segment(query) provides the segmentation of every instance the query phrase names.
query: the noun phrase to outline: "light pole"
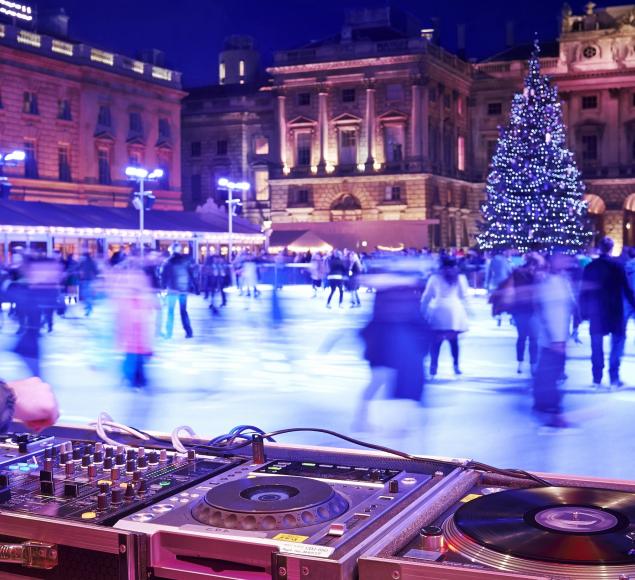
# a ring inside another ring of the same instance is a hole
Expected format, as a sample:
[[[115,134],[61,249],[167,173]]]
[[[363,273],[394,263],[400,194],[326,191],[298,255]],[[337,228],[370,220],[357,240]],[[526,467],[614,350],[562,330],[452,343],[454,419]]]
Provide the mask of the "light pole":
[[[217,181],[219,188],[228,191],[228,198],[226,202],[228,205],[228,260],[231,264],[232,254],[233,220],[234,210],[235,212],[234,206],[242,205],[242,198],[233,199],[233,191],[247,192],[250,188],[250,184],[247,182],[233,182],[225,178],[221,178]]]
[[[5,192],[9,188],[8,179],[4,174],[4,166],[13,166],[25,160],[26,156],[25,152],[21,150],[15,150],[12,152],[4,155],[0,153],[0,198],[4,196]]]
[[[153,180],[160,179],[164,173],[162,169],[155,169],[151,172],[143,168],[134,166],[130,166],[125,169],[125,174],[139,183],[139,191],[134,193],[133,204],[135,208],[139,210],[140,249],[140,256],[143,260],[144,252],[144,218],[146,197],[152,204],[155,198],[151,191],[146,191],[144,188],[145,180]]]

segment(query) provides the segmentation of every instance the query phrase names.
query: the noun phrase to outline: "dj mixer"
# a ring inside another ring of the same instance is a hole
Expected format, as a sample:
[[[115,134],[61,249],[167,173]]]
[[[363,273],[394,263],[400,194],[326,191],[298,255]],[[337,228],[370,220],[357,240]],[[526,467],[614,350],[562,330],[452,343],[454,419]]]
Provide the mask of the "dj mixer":
[[[258,438],[235,445],[212,445],[192,438],[187,445],[161,437],[149,437],[142,441],[127,433],[102,442],[90,428],[56,427],[39,436],[14,432],[0,437],[0,579],[81,580],[411,580],[635,580],[635,483],[602,481],[551,475],[545,478],[517,470],[502,470],[466,460],[416,457],[393,451],[377,452],[302,446],[285,446]]]

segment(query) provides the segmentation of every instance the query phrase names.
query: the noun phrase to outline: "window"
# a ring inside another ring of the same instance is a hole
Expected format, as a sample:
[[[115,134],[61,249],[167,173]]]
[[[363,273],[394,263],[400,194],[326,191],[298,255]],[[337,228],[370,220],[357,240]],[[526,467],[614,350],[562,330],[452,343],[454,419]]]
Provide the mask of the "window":
[[[98,150],[98,181],[100,184],[109,185],[111,184],[110,157],[110,150],[105,147],[100,147]]]
[[[307,132],[308,133],[298,133],[296,137],[296,164],[299,166],[309,166],[311,163],[311,134]]]
[[[581,140],[582,144],[582,158],[583,162],[593,162],[598,160],[598,140],[596,135],[583,135]]]
[[[300,188],[296,189],[290,189],[289,194],[288,202],[289,206],[306,206],[311,204],[311,193],[310,189],[306,188]]]
[[[582,109],[596,109],[598,105],[598,103],[597,96],[593,95],[591,96],[583,96],[581,100],[581,103]]]
[[[429,98],[430,102],[436,102],[437,98],[437,92],[436,88],[433,87],[429,89]]]
[[[339,158],[339,165],[353,165],[357,163],[357,146],[356,131],[353,129],[344,129],[339,132],[340,141]]]
[[[268,172],[266,169],[254,170],[254,179],[255,199],[258,201],[269,201],[269,191]]]
[[[136,135],[142,135],[143,131],[143,127],[141,114],[138,112],[129,112],[129,133]]]
[[[457,95],[456,102],[457,110],[457,114],[459,115],[463,115],[464,111],[464,99],[461,95]]]
[[[404,95],[403,85],[399,84],[387,84],[386,87],[386,99],[389,101],[403,101]]]
[[[401,186],[397,185],[391,185],[386,187],[385,194],[385,201],[393,201],[391,202],[401,201],[402,197]]]
[[[68,182],[72,181],[71,177],[70,156],[70,147],[67,145],[60,145],[58,148],[58,177],[60,181]]]
[[[101,127],[106,128],[111,128],[112,124],[111,113],[110,107],[102,104],[99,108],[97,124]]]
[[[167,118],[160,118],[158,121],[158,130],[159,140],[166,141],[171,139],[171,129],[169,121]]]
[[[465,171],[465,136],[458,136],[457,141],[457,171]]]
[[[348,88],[346,89],[342,89],[341,96],[341,98],[342,102],[346,103],[350,103],[355,102],[356,98],[356,92],[354,88]]]
[[[245,62],[244,60],[240,60],[239,63],[239,75],[240,77],[244,77],[245,75]]]
[[[24,174],[26,178],[37,179],[39,176],[38,171],[36,151],[36,142],[33,140],[27,140],[24,144],[24,151],[25,155],[24,164]]]
[[[390,163],[399,163],[403,161],[404,125],[389,125],[385,127],[384,133],[385,153],[386,162]]]
[[[202,183],[200,174],[193,174],[190,181],[191,189],[191,197],[193,205],[196,206],[201,205],[202,201]]]
[[[164,158],[159,161],[158,167],[163,171],[163,175],[158,181],[158,185],[160,190],[170,190],[170,159]]]
[[[451,105],[451,97],[449,94],[445,94],[444,97],[444,107],[447,109],[449,109]]]
[[[219,156],[226,156],[228,153],[228,141],[224,139],[222,140],[218,140],[216,144],[216,154]]]
[[[57,118],[61,120],[65,120],[69,121],[72,120],[70,101],[66,99],[58,99],[58,111]]]
[[[224,62],[220,62],[219,67],[219,76],[220,84],[224,84],[226,77],[226,66]]]
[[[301,106],[309,106],[311,103],[311,94],[306,92],[302,93],[298,93],[298,105]]]
[[[255,155],[269,155],[269,141],[267,137],[262,135],[256,135],[253,139],[253,151]]]
[[[190,146],[191,150],[191,156],[194,157],[200,157],[202,153],[202,146],[201,142],[191,142]]]
[[[498,102],[491,102],[487,104],[487,114],[491,116],[501,115],[502,111],[502,103]]]
[[[23,93],[23,112],[27,114],[37,115],[39,114],[37,96],[36,94],[32,92],[27,91]]]
[[[143,156],[141,150],[136,149],[129,151],[129,165],[135,167],[139,167],[143,165]]]
[[[583,54],[584,58],[589,59],[595,57],[597,53],[597,49],[593,46],[586,46],[583,50]]]

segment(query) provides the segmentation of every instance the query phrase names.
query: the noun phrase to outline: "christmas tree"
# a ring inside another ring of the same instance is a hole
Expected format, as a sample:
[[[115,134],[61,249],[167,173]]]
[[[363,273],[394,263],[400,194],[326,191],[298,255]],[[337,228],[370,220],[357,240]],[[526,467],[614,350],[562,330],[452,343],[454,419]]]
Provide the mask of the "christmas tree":
[[[560,251],[574,253],[586,247],[593,237],[587,218],[587,203],[583,200],[584,186],[572,153],[566,147],[565,130],[557,88],[541,73],[538,57],[540,49],[537,40],[529,62],[529,70],[524,82],[524,90],[513,98],[509,125],[501,130],[495,153],[492,160],[486,186],[487,200],[482,207],[484,221],[478,240],[481,249],[516,249],[521,252],[536,251],[551,253]]]

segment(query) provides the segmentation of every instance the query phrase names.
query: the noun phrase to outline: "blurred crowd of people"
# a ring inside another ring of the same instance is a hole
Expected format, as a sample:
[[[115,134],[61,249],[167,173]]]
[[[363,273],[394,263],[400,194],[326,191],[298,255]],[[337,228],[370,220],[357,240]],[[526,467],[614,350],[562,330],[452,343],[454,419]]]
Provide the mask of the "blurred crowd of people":
[[[10,265],[0,269],[0,302],[11,306],[7,314],[18,322],[14,349],[35,376],[40,376],[40,334],[54,331],[55,316],[64,316],[69,304],[77,303],[88,318],[101,300],[109,298],[116,349],[121,353],[123,380],[134,388],[147,385],[145,365],[154,352],[156,340],[173,338],[177,305],[185,339],[195,336],[188,310],[188,297],[193,293],[204,296],[212,316],[219,316],[228,303],[228,287],[234,287],[246,310],[260,295],[263,282],[271,284],[273,324],[281,320],[279,309],[276,319],[276,297],[294,269],[294,281],[310,284],[309,298],[322,298],[326,307],[344,307],[346,295],[350,309],[362,306],[361,287],[373,302],[372,313],[360,334],[365,346],[364,355],[371,368],[371,379],[363,395],[355,421],[362,426],[370,400],[384,387],[389,397],[418,403],[426,381],[436,378],[443,343],[448,343],[455,375],[461,375],[460,335],[468,331],[471,316],[469,294],[479,287],[488,295],[496,325],[511,323],[516,331],[516,370],[520,374],[528,370],[533,378],[534,409],[547,424],[556,427],[568,426],[563,414],[561,383],[565,380],[566,343],[579,340],[580,321],[589,320],[592,382],[596,389],[604,385],[604,336],[610,336],[607,387],[621,388],[620,363],[623,354],[628,320],[635,315],[635,249],[620,259],[612,258],[613,242],[607,237],[600,242],[597,256],[542,255],[533,252],[523,256],[506,250],[487,255],[474,251],[438,252],[416,251],[360,253],[350,250],[294,254],[286,251],[273,256],[243,248],[231,258],[214,253],[197,262],[177,243],[166,252],[149,251],[142,260],[134,250],[127,254],[121,251],[100,262],[87,252],[78,257],[46,256],[17,251]]]

